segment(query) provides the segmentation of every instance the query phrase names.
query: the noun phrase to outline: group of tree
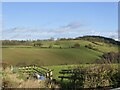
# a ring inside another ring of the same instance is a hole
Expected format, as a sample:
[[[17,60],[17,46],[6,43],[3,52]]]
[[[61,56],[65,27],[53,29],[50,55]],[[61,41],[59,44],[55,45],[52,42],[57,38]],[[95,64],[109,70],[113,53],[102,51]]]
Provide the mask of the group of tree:
[[[3,46],[6,45],[32,45],[32,42],[34,41],[26,40],[2,40],[2,44]]]
[[[80,48],[80,44],[79,43],[75,43],[72,47],[73,48]]]
[[[120,42],[119,41],[115,41],[114,39],[101,36],[82,36],[84,37],[79,37],[75,38],[75,40],[79,40],[80,39],[89,41],[94,42],[92,41],[100,42],[109,43],[113,44],[120,45]]]
[[[39,47],[41,47],[43,44],[40,42],[36,43],[35,43],[32,45]]]

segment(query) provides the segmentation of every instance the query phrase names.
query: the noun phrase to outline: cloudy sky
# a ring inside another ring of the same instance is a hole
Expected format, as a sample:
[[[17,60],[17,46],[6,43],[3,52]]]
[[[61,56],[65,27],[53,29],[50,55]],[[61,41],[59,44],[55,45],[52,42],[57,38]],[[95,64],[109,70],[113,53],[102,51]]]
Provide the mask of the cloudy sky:
[[[69,38],[88,35],[98,35],[113,38],[113,39],[117,39],[118,35],[118,6],[117,2],[104,2],[102,3],[98,2],[99,3],[92,2],[87,3],[89,2],[82,3],[84,2],[75,3],[65,2],[61,3],[47,2],[46,3],[40,2],[14,2],[5,2],[2,4],[3,18],[3,34],[2,39],[18,40],[35,39],[47,39],[51,37],[58,38]]]

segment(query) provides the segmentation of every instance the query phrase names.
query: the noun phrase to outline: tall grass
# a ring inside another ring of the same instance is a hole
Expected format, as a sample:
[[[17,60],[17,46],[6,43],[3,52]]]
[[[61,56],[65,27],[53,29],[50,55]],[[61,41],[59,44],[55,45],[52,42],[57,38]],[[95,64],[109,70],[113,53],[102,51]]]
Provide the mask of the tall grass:
[[[2,87],[5,88],[56,88],[57,87],[58,89],[59,86],[53,83],[52,84],[48,83],[48,81],[37,80],[35,79],[29,79],[21,78],[20,79],[21,75],[20,73],[13,73],[10,69],[9,67],[8,67],[4,69],[4,72],[2,78],[3,76],[3,83]]]

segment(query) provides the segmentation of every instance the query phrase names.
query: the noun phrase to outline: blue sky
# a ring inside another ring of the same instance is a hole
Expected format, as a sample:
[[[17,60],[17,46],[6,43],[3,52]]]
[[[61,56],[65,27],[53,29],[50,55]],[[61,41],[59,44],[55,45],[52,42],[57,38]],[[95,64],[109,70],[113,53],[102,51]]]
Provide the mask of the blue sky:
[[[47,39],[51,37],[58,38],[68,38],[81,36],[88,35],[98,35],[112,38],[117,39],[118,27],[118,3],[116,2],[105,2],[101,3],[89,2],[84,2],[86,3],[81,2],[77,3],[63,2],[56,3],[52,2],[44,2],[46,3],[40,2],[14,2],[6,2],[2,3],[2,8],[3,14],[2,12],[3,18],[3,39],[15,39],[19,40],[26,39]]]

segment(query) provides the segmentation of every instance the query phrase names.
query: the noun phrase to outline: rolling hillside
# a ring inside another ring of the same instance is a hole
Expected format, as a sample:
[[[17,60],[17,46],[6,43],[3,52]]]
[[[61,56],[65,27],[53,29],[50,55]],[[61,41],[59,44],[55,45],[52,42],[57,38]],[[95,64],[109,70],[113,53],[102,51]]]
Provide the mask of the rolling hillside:
[[[54,41],[46,40],[30,42],[29,45],[25,44],[21,45],[12,45],[6,44],[8,45],[3,45],[2,51],[3,57],[3,62],[5,62],[9,64],[16,65],[34,65],[32,64],[41,65],[59,65],[76,64],[80,64],[91,63],[96,62],[94,61],[101,58],[99,57],[103,55],[103,53],[114,52],[118,52],[119,50],[120,45],[116,41],[112,42],[108,39],[107,39],[107,43],[105,38],[104,41],[102,37],[102,39],[97,37],[98,38],[94,37],[87,39],[89,37],[84,38],[70,39],[62,39]],[[34,46],[34,43],[39,43],[42,45],[40,46]],[[75,45],[76,43],[80,45],[76,49]],[[108,41],[109,40],[109,43]]]

